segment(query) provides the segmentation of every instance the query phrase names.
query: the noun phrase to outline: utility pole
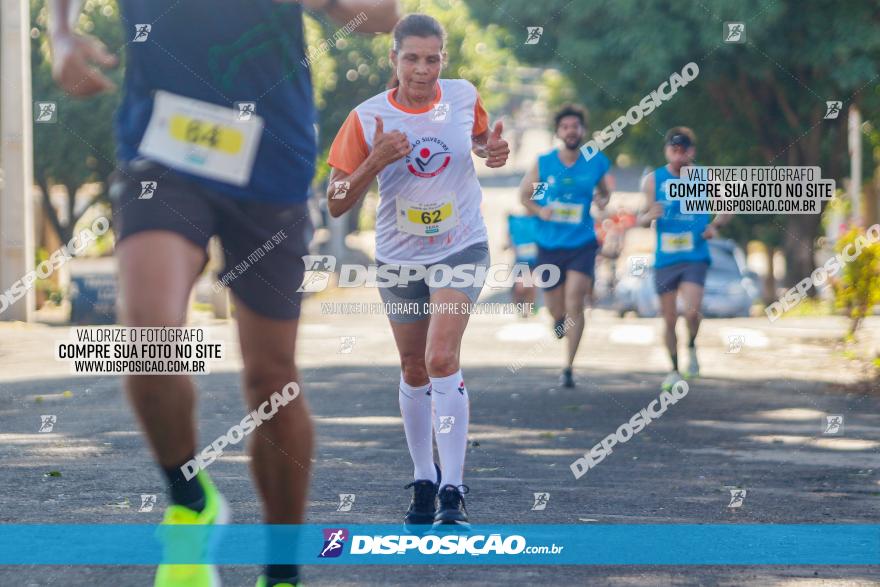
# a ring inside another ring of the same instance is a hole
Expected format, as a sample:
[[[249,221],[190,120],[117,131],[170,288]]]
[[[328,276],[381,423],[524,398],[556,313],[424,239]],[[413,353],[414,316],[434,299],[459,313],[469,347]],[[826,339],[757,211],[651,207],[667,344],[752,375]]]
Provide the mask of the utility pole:
[[[852,208],[851,213],[851,222],[858,226],[863,226],[861,189],[862,185],[862,134],[861,127],[862,123],[860,112],[857,106],[854,104],[849,107],[848,122],[848,141],[850,160],[850,170],[849,197]]]
[[[34,268],[34,229],[32,196],[33,174],[31,84],[30,65],[30,20],[29,3],[25,0],[0,0],[0,168],[2,172],[0,179],[0,296]],[[34,294],[32,286],[21,298],[0,313],[0,320],[31,321],[34,304]],[[0,310],[6,305],[0,300]]]

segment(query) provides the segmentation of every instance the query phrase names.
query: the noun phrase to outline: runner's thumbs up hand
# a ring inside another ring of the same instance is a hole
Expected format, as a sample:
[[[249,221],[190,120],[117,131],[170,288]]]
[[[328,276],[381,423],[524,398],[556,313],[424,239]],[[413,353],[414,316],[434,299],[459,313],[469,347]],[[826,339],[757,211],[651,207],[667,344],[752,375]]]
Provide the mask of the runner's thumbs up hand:
[[[373,139],[373,147],[370,156],[373,157],[382,168],[406,156],[411,150],[411,145],[405,134],[398,130],[394,130],[385,134],[382,118],[379,116],[375,116],[376,127]]]
[[[486,143],[487,155],[486,166],[492,168],[498,168],[504,166],[507,160],[510,150],[507,141],[503,139],[501,135],[503,128],[502,121],[498,120],[493,128]]]

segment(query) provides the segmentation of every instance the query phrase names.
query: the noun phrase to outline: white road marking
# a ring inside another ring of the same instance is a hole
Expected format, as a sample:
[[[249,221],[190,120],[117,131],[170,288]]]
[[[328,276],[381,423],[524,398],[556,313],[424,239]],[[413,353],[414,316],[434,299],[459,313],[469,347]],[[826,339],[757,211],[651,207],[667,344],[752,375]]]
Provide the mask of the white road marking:
[[[649,346],[654,344],[656,333],[654,327],[643,325],[617,325],[612,328],[609,333],[609,338],[610,342],[618,344]]]
[[[499,329],[495,334],[495,338],[500,341],[507,342],[527,342],[539,340],[543,338],[550,338],[552,334],[549,326],[545,323],[529,322],[527,323],[519,323],[509,324]]]

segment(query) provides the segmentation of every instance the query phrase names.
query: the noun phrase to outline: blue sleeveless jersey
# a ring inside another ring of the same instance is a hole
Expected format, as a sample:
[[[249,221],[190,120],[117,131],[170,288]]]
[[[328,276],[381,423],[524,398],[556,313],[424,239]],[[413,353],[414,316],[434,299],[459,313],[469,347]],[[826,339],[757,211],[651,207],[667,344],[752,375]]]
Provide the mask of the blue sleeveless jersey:
[[[558,157],[558,148],[538,158],[538,181],[544,184],[543,197],[535,197],[533,201],[541,207],[552,207],[554,211],[553,219],[547,221],[539,219],[537,228],[536,241],[543,249],[571,249],[580,247],[596,239],[593,219],[590,212],[594,189],[611,166],[609,159],[603,153],[599,153],[588,161],[581,154],[571,167],[566,167]]]
[[[709,223],[709,214],[683,214],[679,211],[681,199],[672,200],[668,198],[666,182],[680,178],[671,174],[664,165],[654,171],[655,186],[655,199],[665,207],[664,214],[656,220],[657,237],[655,259],[655,267],[659,268],[683,262],[711,262],[708,245],[702,234]]]
[[[256,102],[256,112],[265,122],[248,186],[238,186],[178,171],[190,179],[235,198],[267,201],[283,204],[306,201],[314,172],[317,149],[314,125],[316,118],[310,74],[305,51],[301,4],[280,4],[265,0],[120,0],[123,26],[130,42],[134,37],[138,23],[154,23],[144,41],[126,43],[126,68],[122,102],[116,114],[115,128],[119,160],[126,162],[134,159],[151,117],[155,91],[162,90],[233,109],[235,102]]]
[[[508,226],[511,243],[515,251],[516,262],[534,263],[537,259],[536,233],[539,220],[536,216],[528,216],[510,215],[508,218]]]

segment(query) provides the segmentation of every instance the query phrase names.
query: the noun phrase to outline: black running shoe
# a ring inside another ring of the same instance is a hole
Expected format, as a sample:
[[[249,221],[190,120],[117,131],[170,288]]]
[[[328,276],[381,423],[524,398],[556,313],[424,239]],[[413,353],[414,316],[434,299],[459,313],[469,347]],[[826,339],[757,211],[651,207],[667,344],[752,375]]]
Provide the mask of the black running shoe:
[[[555,321],[553,331],[557,339],[562,339],[565,335],[565,316],[561,319]]]
[[[433,529],[444,526],[452,526],[459,527],[463,529],[469,529],[470,527],[465,506],[463,495],[469,492],[469,488],[465,485],[461,485],[457,487],[450,485],[445,485],[439,492],[438,496],[439,500],[439,506],[434,518]]]
[[[405,517],[405,526],[411,530],[418,530],[420,529],[410,527],[429,525],[433,522],[436,510],[436,502],[441,474],[439,467],[435,463],[435,467],[437,472],[437,482],[426,480],[417,480],[406,485],[405,489],[413,488],[413,497],[410,505]]]
[[[573,376],[573,372],[571,368],[564,368],[560,376],[560,385],[567,388],[571,388],[575,387],[575,384]]]

